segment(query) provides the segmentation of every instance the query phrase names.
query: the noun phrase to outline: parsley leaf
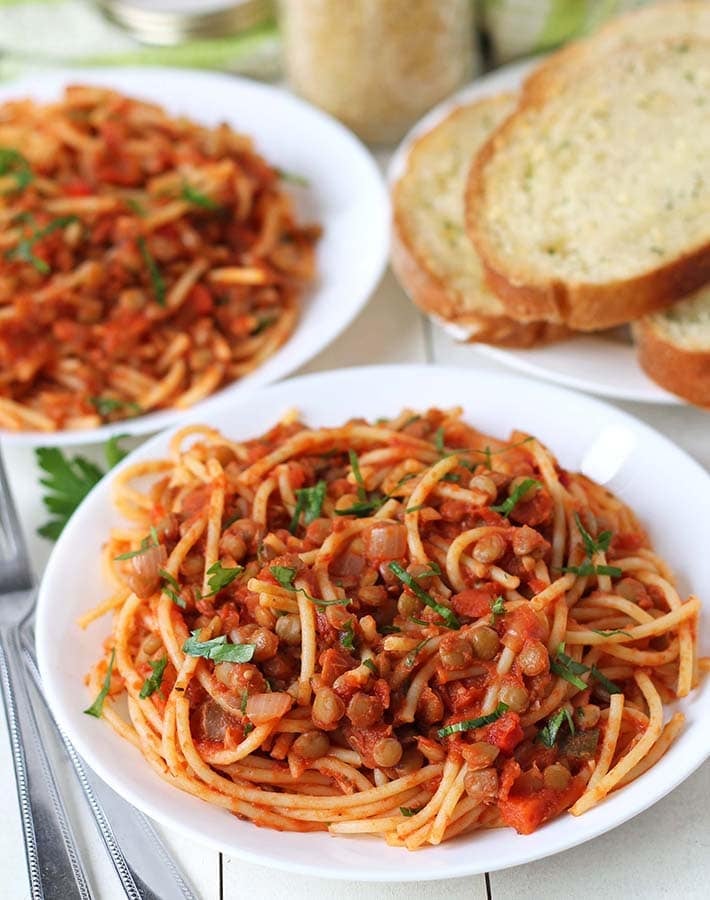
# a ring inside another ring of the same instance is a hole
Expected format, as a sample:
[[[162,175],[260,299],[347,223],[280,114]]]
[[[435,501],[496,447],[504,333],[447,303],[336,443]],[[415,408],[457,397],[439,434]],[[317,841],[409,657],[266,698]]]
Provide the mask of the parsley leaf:
[[[463,720],[446,726],[437,731],[438,737],[445,737],[455,733],[476,729],[491,724],[505,714],[509,708],[507,704],[499,702],[494,712],[476,718]]]
[[[350,507],[345,509],[336,509],[335,514],[339,516],[353,515],[358,518],[366,517],[371,515],[376,512],[390,497],[378,497],[368,500],[357,502]]]
[[[308,187],[310,183],[306,177],[299,174],[278,168],[274,169],[279,179],[301,187]]]
[[[30,237],[21,238],[16,246],[6,251],[5,258],[19,260],[31,265],[42,274],[49,274],[51,270],[48,264],[34,253],[34,245],[55,231],[63,228],[75,221],[80,221],[76,215],[69,215],[56,218],[43,228],[35,231]]]
[[[210,197],[203,193],[186,182],[184,182],[181,191],[180,198],[195,206],[212,211],[220,209],[220,205]]]
[[[575,726],[569,711],[566,707],[562,707],[552,716],[548,720],[541,730],[538,733],[537,738],[548,748],[552,748],[555,744],[561,727],[565,721],[567,722],[571,735],[575,735]]]
[[[161,568],[158,572],[163,582],[161,589],[175,604],[181,608],[186,608],[186,603],[181,594],[181,587],[173,575],[166,570]]]
[[[580,690],[585,690],[589,686],[578,676],[591,671],[587,666],[574,660],[564,652],[564,644],[560,644],[557,650],[556,655],[550,666],[551,671],[564,679]]]
[[[498,595],[491,603],[491,625],[495,625],[498,617],[504,615],[505,613],[504,599],[502,595]]]
[[[96,718],[101,718],[103,710],[103,706],[110,689],[112,674],[115,658],[115,647],[112,651],[106,674],[103,681],[102,687],[92,705],[83,712]]]
[[[378,670],[376,664],[371,658],[367,658],[362,661],[362,664],[366,666],[373,674],[378,675]]]
[[[293,582],[296,574],[296,568],[276,565],[275,565],[270,567],[270,571],[274,576],[279,584],[285,589],[294,593],[301,593],[311,602],[320,607],[337,606],[346,606],[351,603],[351,599],[338,600],[326,600],[312,597],[309,593],[302,588],[296,588]]]
[[[208,579],[208,585],[211,591],[205,597],[213,596],[233,582],[238,576],[244,572],[244,567],[240,565],[232,567],[223,567],[220,561],[216,561],[213,565],[208,568],[207,573],[210,577]]]
[[[289,528],[290,531],[293,535],[296,531],[302,514],[304,514],[304,521],[307,526],[320,516],[323,502],[325,498],[327,487],[325,480],[319,480],[315,486],[298,489],[295,493],[297,498],[297,502]]]
[[[434,434],[434,444],[437,451],[440,456],[444,455],[446,451],[444,437],[444,430],[443,426],[438,427]]]
[[[139,251],[148,271],[156,301],[160,307],[165,307],[166,301],[166,287],[164,279],[156,262],[149,250],[145,238],[141,236],[137,241]]]
[[[418,813],[423,807],[413,808],[415,807],[400,807],[400,812],[403,816],[407,817],[411,817]]]
[[[607,575],[613,578],[620,578],[624,572],[618,567],[607,565],[596,565],[590,562],[585,562],[578,566],[566,566],[560,567],[560,571],[567,573],[572,573],[580,576],[601,575]]]
[[[138,549],[132,551],[128,551],[115,557],[114,556],[114,561],[123,561],[145,553],[151,546],[158,546],[159,542],[157,532],[155,528],[151,527],[149,536],[142,539]]]
[[[354,638],[353,623],[351,619],[344,623],[344,624],[339,636],[339,641],[342,647],[348,650],[354,649]]]
[[[592,629],[593,633],[597,634],[603,637],[608,637],[618,635],[623,635],[629,637],[631,637],[630,633],[626,631],[618,629],[611,630],[607,631],[595,629]]]
[[[84,457],[79,455],[69,459],[57,448],[36,448],[36,456],[39,467],[46,475],[40,479],[40,483],[49,490],[43,497],[43,504],[54,517],[38,529],[39,535],[56,541],[72,514],[84,498],[103,476],[103,471],[97,466]]]
[[[102,418],[106,418],[115,412],[119,412],[124,411],[130,415],[140,415],[143,411],[140,405],[132,401],[127,401],[111,397],[94,396],[89,398],[89,402],[96,408],[97,412]]]
[[[16,183],[14,190],[20,191],[24,191],[33,180],[34,176],[28,161],[20,152],[12,148],[0,147],[0,176],[9,175],[13,177]]]
[[[124,459],[128,452],[121,447],[119,442],[124,439],[131,436],[127,434],[119,434],[111,437],[106,443],[104,450],[106,461],[109,467],[112,468]]]
[[[445,622],[447,626],[452,629],[456,629],[460,628],[460,623],[453,612],[447,607],[433,599],[417,582],[413,575],[407,572],[402,566],[395,562],[390,562],[389,568],[403,584],[404,584],[425,604],[437,612]]]
[[[163,680],[164,672],[168,662],[167,655],[157,661],[148,661],[153,673],[145,680],[140,691],[139,696],[142,700],[149,697],[154,693],[160,689]]]
[[[591,559],[596,552],[606,552],[609,548],[612,537],[612,531],[605,531],[598,535],[595,539],[587,532],[582,523],[579,515],[575,511],[574,519],[578,529],[581,534],[587,557]]]
[[[249,662],[254,655],[255,645],[251,644],[235,644],[227,643],[227,635],[221,635],[206,641],[200,641],[198,637],[200,630],[191,631],[191,637],[186,640],[182,648],[184,653],[193,657],[202,657],[217,662],[227,662],[242,663]]]
[[[539,488],[542,487],[541,483],[535,479],[527,478],[518,484],[507,499],[502,504],[489,507],[507,518],[516,506],[533,487]]]
[[[606,692],[610,694],[622,693],[621,688],[609,679],[594,665],[591,666],[591,675]]]
[[[348,454],[351,467],[357,486],[357,494],[360,501],[367,501],[368,496],[363,477],[360,469],[358,457],[352,449],[348,449]]]
[[[430,638],[425,638],[420,642],[409,652],[405,658],[405,665],[409,668],[413,667],[415,661],[418,654],[430,640]]]

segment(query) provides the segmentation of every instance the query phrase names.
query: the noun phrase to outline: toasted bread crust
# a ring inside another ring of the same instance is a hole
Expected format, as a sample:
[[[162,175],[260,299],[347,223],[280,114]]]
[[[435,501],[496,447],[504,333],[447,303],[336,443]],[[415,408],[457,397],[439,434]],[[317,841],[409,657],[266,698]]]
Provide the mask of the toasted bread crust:
[[[467,231],[483,263],[488,284],[501,301],[507,314],[521,321],[546,321],[564,324],[573,330],[595,331],[627,323],[664,308],[710,281],[710,240],[691,248],[667,262],[634,276],[601,283],[554,280],[536,280],[533,272],[526,276],[524,259],[518,262],[518,272],[512,272],[510,261],[503,259],[486,229],[483,214],[487,204],[485,171],[499,149],[506,145],[510,135],[527,116],[543,106],[554,92],[554,59],[561,58],[566,69],[572,68],[575,54],[584,59],[587,42],[566,48],[544,63],[545,73],[539,77],[533,72],[526,83],[518,106],[490,137],[474,158],[467,181],[465,203]]]
[[[458,293],[433,273],[410,242],[407,230],[398,220],[395,212],[391,257],[391,265],[398,279],[416,305],[426,313],[444,320],[467,331],[469,335],[466,341],[486,343],[509,347],[525,348],[561,339],[570,335],[569,329],[562,325],[541,321],[519,322],[505,315],[495,316],[461,311],[461,301]]]
[[[468,334],[467,341],[490,343],[503,346],[523,348],[565,337],[570,333],[566,327],[541,321],[529,322],[518,322],[505,314],[497,298],[489,295],[478,298],[463,294],[461,289],[437,271],[426,246],[417,237],[415,225],[410,215],[404,188],[408,174],[427,152],[428,143],[439,125],[419,138],[409,150],[407,168],[393,188],[393,233],[391,255],[391,263],[396,276],[411,298],[425,312],[460,328]],[[459,116],[468,114],[475,107],[490,104],[491,98],[487,97],[471,104],[454,109],[440,124],[446,126]],[[513,95],[499,95],[493,99],[497,102],[512,102]]]
[[[710,408],[710,351],[695,351],[682,348],[667,339],[650,319],[643,319],[632,326],[639,363],[650,378],[667,390],[698,406]]]

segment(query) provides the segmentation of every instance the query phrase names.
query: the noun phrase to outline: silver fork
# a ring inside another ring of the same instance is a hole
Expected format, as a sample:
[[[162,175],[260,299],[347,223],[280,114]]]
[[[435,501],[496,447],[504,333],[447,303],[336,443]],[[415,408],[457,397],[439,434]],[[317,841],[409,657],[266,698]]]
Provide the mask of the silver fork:
[[[89,900],[90,892],[73,833],[46,754],[41,742],[39,730],[24,678],[18,626],[33,611],[35,600],[29,563],[3,467],[0,460],[0,679],[10,738],[24,838],[32,899]]]
[[[27,555],[0,456],[0,676],[10,732],[16,772],[32,897],[62,900],[91,897],[73,833],[56,784],[51,765],[41,745],[36,714],[44,713],[73,768],[111,861],[128,900],[198,900],[147,818],[116,794],[86,767],[66,735],[53,719],[42,690],[33,648],[34,593],[25,586],[32,584]],[[27,680],[28,674],[33,681],[31,690]]]

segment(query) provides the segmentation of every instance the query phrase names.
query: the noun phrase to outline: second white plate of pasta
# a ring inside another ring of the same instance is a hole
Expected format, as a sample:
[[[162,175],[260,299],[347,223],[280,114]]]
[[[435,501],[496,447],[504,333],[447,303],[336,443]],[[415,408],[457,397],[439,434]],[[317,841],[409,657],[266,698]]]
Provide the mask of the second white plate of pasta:
[[[435,366],[358,368],[297,378],[191,416],[184,431],[160,434],[133,453],[89,494],[60,537],[40,587],[36,642],[42,676],[54,713],[88,763],[123,796],[154,818],[198,841],[253,862],[329,878],[401,882],[456,877],[525,863],[566,849],[612,829],[662,798],[707,759],[709,637],[701,609],[710,591],[701,530],[684,527],[689,508],[710,509],[710,479],[694,461],[647,426],[601,402],[553,386]]]
[[[144,434],[171,425],[187,408],[219,396],[242,393],[286,376],[327,346],[364,306],[385,268],[389,242],[389,206],[382,180],[371,154],[344,126],[282,89],[222,74],[150,68],[60,71],[29,77],[0,86],[0,146],[3,152],[3,193],[7,199],[2,254],[0,353],[5,370],[0,391],[0,433],[8,443],[68,445],[101,441],[116,433]]]

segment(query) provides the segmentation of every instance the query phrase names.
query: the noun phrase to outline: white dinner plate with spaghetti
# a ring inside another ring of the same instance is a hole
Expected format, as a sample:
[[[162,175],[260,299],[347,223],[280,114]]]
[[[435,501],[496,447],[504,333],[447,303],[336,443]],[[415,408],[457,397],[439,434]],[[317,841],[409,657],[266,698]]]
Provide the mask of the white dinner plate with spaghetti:
[[[281,183],[294,198],[300,223],[319,223],[324,231],[316,247],[316,280],[301,297],[299,322],[285,343],[255,369],[201,402],[198,410],[211,402],[241,395],[288,375],[320,352],[346,328],[367,302],[385,268],[389,246],[389,202],[380,172],[366,148],[340,123],[286,91],[260,83],[223,74],[163,68],[65,70],[23,78],[0,86],[0,103],[14,98],[29,97],[43,103],[58,99],[66,84],[96,84],[110,87],[130,96],[158,103],[172,116],[184,115],[203,125],[215,126],[223,122],[254,139],[255,148],[274,168],[298,177]],[[100,442],[117,433],[146,434],[167,427],[184,415],[184,410],[164,409],[87,430],[41,432],[0,430],[3,441],[8,444],[39,445],[65,445]]]
[[[617,399],[656,404],[682,404],[683,400],[660,387],[647,376],[639,364],[628,328],[618,328],[595,333],[580,333],[568,339],[526,349],[498,347],[481,343],[470,344],[472,350],[524,373],[570,387]],[[497,93],[518,91],[527,73],[537,64],[534,59],[503,67],[476,80],[435,107],[420,120],[406,136],[394,154],[388,168],[388,183],[393,184],[405,170],[408,154],[415,140],[441,122],[454,108]],[[432,315],[433,320],[457,341],[465,341],[468,336],[465,327],[446,322]]]
[[[101,645],[111,626],[106,616],[82,631],[76,621],[109,593],[101,568],[101,550],[110,529],[122,523],[111,502],[111,478],[106,478],[95,488],[72,517],[52,553],[40,588],[36,632],[40,671],[53,712],[87,762],[116,791],[156,820],[202,843],[248,861],[310,875],[343,879],[397,882],[449,878],[517,865],[556,853],[600,835],[649,808],[693,772],[709,756],[710,679],[670,709],[681,709],[687,724],[668,751],[648,772],[577,818],[565,814],[522,837],[509,828],[479,831],[414,853],[391,847],[379,838],[276,832],[257,827],[173,787],[156,775],[136,748],[116,735],[108,725],[82,713],[90,701],[83,677],[101,655]],[[264,388],[248,397],[226,397],[209,409],[193,412],[186,421],[203,421],[238,439],[260,435],[285,413],[296,408],[307,425],[340,425],[351,417],[394,416],[404,408],[462,407],[465,421],[505,441],[515,427],[535,435],[551,448],[562,466],[602,481],[636,511],[655,548],[677,574],[680,594],[694,593],[707,603],[710,596],[710,568],[703,563],[708,553],[704,530],[687,526],[689,512],[710,509],[710,479],[701,467],[667,439],[630,416],[595,399],[540,382],[442,367],[393,366],[357,368],[305,376]],[[172,433],[165,431],[139,448],[118,468],[165,456]],[[701,622],[700,653],[710,654],[707,612]]]

